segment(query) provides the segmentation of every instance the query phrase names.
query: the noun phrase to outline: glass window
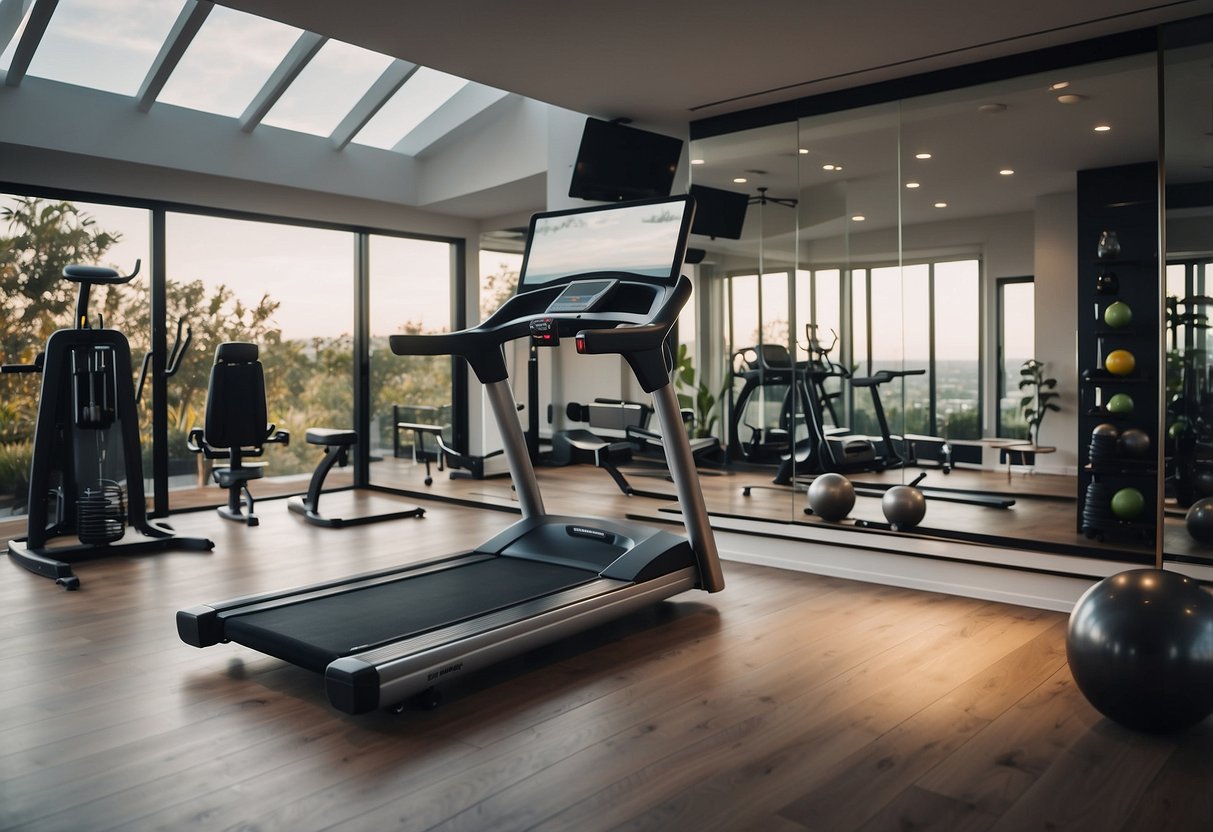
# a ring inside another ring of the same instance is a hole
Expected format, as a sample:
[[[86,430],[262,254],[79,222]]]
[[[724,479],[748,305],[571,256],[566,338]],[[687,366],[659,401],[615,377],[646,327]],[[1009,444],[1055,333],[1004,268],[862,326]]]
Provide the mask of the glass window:
[[[1018,385],[1022,365],[1035,356],[1034,307],[1035,288],[1031,278],[1019,279],[1003,279],[998,282],[999,296],[999,350],[1000,358],[999,410],[997,434],[1000,438],[1028,439],[1028,427],[1023,418]]]
[[[266,450],[267,478],[254,485],[255,494],[303,490],[304,483],[280,480],[315,469],[317,451],[301,439],[309,427],[350,427],[353,423],[353,237],[352,233],[268,223],[172,213],[167,216],[167,294],[170,323],[183,316],[193,332],[193,351],[178,373],[169,380],[170,466],[178,473],[171,484],[180,489],[203,488],[202,499],[218,503],[224,497],[210,482],[206,462],[188,452],[184,440],[190,428],[203,426],[210,368],[218,345],[229,340],[258,343],[265,379],[269,421],[296,437],[289,446],[273,445]],[[174,503],[186,498],[184,493],[174,496]]]
[[[739,275],[730,279],[730,338],[732,351],[759,343],[759,318],[757,297],[758,275]]]
[[[356,143],[389,150],[396,146],[400,141],[468,83],[465,79],[460,78],[421,66],[354,138]]]
[[[858,335],[860,329],[865,329],[867,334],[866,362],[860,362],[857,354],[854,373],[859,376],[867,376],[879,370],[901,370],[903,365],[902,294],[902,269],[896,266],[872,268],[869,273],[868,295],[870,303],[853,306],[852,319]],[[890,385],[884,385],[885,389],[865,388],[852,390],[853,405],[851,431],[859,434],[879,436],[880,430],[872,397],[873,391],[878,390],[890,425],[894,432],[901,432],[901,414],[900,385],[894,395]]]
[[[934,358],[931,376],[934,411],[932,422],[934,428],[926,433],[951,439],[979,439],[982,434],[980,415],[980,297],[979,263],[976,259],[933,264]]]
[[[789,297],[788,274],[781,272],[764,274],[762,280],[762,343],[785,345],[789,343]]]
[[[796,274],[797,331],[795,341],[796,361],[810,361],[810,369],[822,395],[821,405],[826,427],[837,427],[845,423],[840,406],[843,377],[840,367],[841,356],[839,334],[842,330],[840,319],[840,269],[823,269],[814,271],[798,270]]]
[[[119,4],[109,0],[60,0],[30,64],[29,75],[125,95],[133,95],[137,92],[179,13],[181,6],[180,0],[126,0]]]
[[[902,289],[902,357],[897,368],[882,364],[881,369],[900,369],[909,372],[926,371],[921,374],[909,374],[881,386],[879,390],[894,433],[933,434],[931,418],[933,373],[932,369],[933,348],[931,322],[931,267],[925,264],[906,265],[901,269]]]
[[[481,249],[480,254],[480,291],[479,312],[481,321],[490,315],[515,293],[523,259],[522,253]]]
[[[390,459],[395,465],[372,465],[371,479],[375,484],[402,487],[414,485],[411,466],[402,467],[405,458],[412,459],[413,432],[397,432],[395,425],[400,421],[440,425],[446,442],[453,442],[452,358],[448,356],[397,356],[390,349],[388,336],[398,333],[428,333],[452,330],[452,267],[454,246],[450,243],[371,235],[369,244],[371,433],[373,455]]]
[[[90,318],[95,326],[99,314],[107,327],[122,331],[130,341],[134,371],[148,348],[149,223],[147,211],[110,205],[0,195],[0,360],[6,364],[32,364],[53,330],[71,327],[79,286],[62,278],[63,266],[77,263],[110,266],[125,274],[133,270],[137,260],[143,264],[140,274],[130,284],[94,289],[90,296]],[[24,515],[27,510],[28,479],[42,376],[36,373],[0,373],[0,516]],[[145,397],[140,413],[144,455],[150,450],[149,397]]]
[[[963,260],[871,269],[871,307],[866,302],[868,287],[861,271],[853,274],[851,323],[854,373],[863,376],[882,370],[907,371],[905,376],[876,387],[893,433],[944,436],[955,439],[980,439],[980,366],[979,287],[980,263],[976,260]],[[853,390],[853,429],[857,432],[878,432],[871,390]],[[870,348],[871,362],[865,360]]]
[[[216,5],[193,40],[158,97],[157,101],[231,117],[240,116],[302,33],[300,29]]]
[[[338,41],[328,41],[300,73],[263,119],[264,124],[328,137],[393,60],[388,56]]]

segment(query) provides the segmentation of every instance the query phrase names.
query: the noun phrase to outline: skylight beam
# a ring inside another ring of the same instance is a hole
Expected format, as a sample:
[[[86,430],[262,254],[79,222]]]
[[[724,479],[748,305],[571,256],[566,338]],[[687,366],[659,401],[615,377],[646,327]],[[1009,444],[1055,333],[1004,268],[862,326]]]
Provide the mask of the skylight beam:
[[[199,2],[199,0],[186,0],[184,5],[169,34],[166,38],[137,95],[137,109],[141,112],[148,112],[213,7],[212,2]]]
[[[15,51],[5,78],[5,85],[15,87],[20,84],[46,31],[59,0],[36,0],[28,22]]]
[[[241,130],[250,133],[261,121],[312,58],[317,54],[327,41],[327,37],[314,33],[304,31],[299,38],[240,117],[239,121]]]
[[[4,51],[19,28],[26,13],[34,0],[0,0],[0,54]]]
[[[417,64],[397,59],[387,68],[333,131],[329,139],[337,150],[343,149],[383,106],[418,69]]]
[[[470,83],[457,92],[432,114],[402,138],[391,150],[410,156],[415,156],[452,131],[511,94],[478,83]]]

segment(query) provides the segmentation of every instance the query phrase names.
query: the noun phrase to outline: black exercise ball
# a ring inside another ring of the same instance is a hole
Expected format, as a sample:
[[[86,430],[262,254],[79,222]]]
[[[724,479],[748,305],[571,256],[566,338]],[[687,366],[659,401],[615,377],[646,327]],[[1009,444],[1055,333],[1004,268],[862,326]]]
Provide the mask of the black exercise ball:
[[[1172,731],[1198,723],[1213,712],[1213,596],[1193,580],[1178,573],[1153,569],[1135,569],[1106,578],[1090,588],[1079,600],[1070,617],[1067,634],[1067,659],[1078,687],[1095,708],[1114,721],[1132,729],[1153,732]]]
[[[845,518],[855,504],[856,496],[852,483],[843,475],[836,473],[826,473],[815,478],[808,489],[808,504],[813,513],[825,520],[835,522]]]
[[[895,530],[912,528],[921,522],[926,512],[926,497],[920,490],[910,485],[898,485],[887,490],[882,497],[882,510],[887,520]]]
[[[1186,514],[1186,527],[1189,534],[1195,541],[1208,545],[1213,545],[1213,497],[1206,497],[1192,504]]]
[[[1150,437],[1144,430],[1137,428],[1131,428],[1122,432],[1119,437],[1119,443],[1122,453],[1127,456],[1137,458],[1145,457],[1149,453],[1151,445]]]

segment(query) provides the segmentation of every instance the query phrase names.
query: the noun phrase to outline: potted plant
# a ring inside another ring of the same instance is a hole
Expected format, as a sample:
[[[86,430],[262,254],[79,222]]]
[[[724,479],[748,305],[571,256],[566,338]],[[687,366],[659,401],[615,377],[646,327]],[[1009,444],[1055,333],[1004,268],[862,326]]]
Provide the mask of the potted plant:
[[[677,396],[680,407],[693,412],[692,438],[703,438],[712,436],[717,416],[715,411],[731,379],[726,378],[721,390],[713,393],[704,382],[699,381],[686,345],[680,344],[677,352],[675,377],[678,390]]]
[[[1053,401],[1061,395],[1055,391],[1057,383],[1056,378],[1045,378],[1044,363],[1036,359],[1029,359],[1021,365],[1019,387],[1023,394],[1020,404],[1023,417],[1028,426],[1030,442],[1036,446],[1040,445],[1039,439],[1041,424],[1048,411],[1060,411],[1060,406]]]

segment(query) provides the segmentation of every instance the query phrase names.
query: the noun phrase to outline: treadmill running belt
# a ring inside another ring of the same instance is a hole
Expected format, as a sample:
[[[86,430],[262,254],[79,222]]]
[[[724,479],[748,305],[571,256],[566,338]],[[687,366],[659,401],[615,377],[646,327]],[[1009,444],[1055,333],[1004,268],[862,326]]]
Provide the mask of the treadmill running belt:
[[[257,612],[233,615],[225,620],[225,638],[320,673],[335,659],[384,642],[397,640],[466,620],[596,579],[597,575],[587,570],[504,557],[498,557],[425,574]]]

